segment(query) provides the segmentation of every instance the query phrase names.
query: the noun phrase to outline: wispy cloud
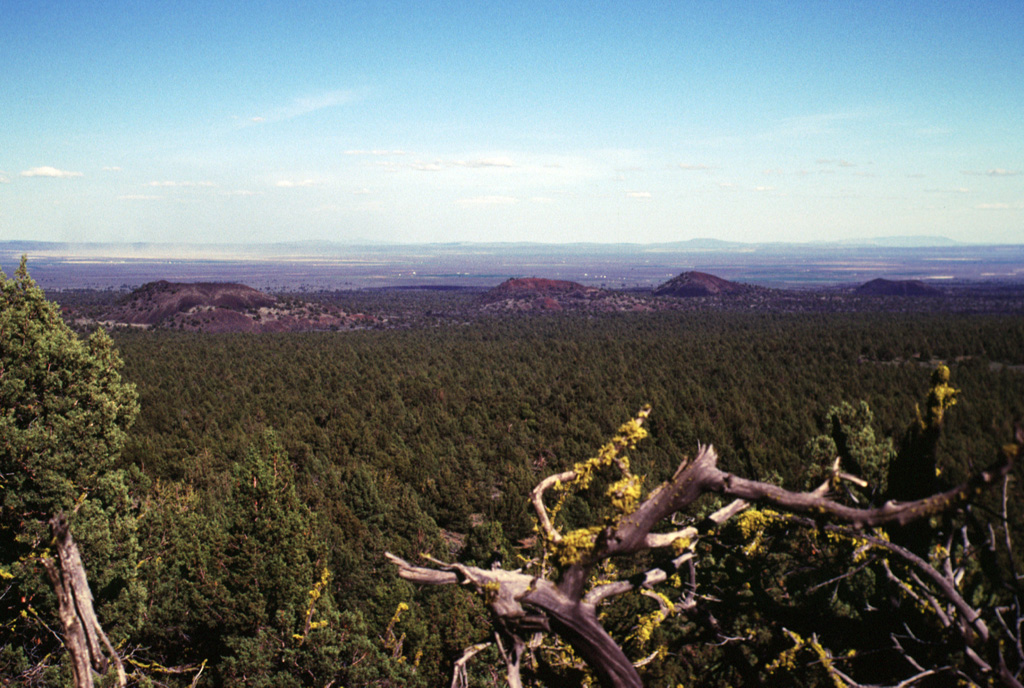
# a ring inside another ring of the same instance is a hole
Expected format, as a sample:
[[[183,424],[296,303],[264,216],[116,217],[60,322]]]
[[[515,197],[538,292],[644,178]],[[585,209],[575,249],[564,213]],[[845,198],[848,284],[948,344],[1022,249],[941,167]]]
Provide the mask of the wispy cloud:
[[[983,210],[1015,210],[1024,209],[1024,203],[982,203],[975,206],[976,209]]]
[[[334,90],[311,96],[297,98],[286,105],[278,107],[264,114],[249,117],[246,121],[256,124],[278,122],[292,119],[321,110],[342,105],[355,99],[352,92],[343,90]]]
[[[757,186],[753,189],[758,192],[765,192],[774,191],[776,187],[772,186]]]
[[[647,191],[627,191],[625,195],[630,198],[643,199],[648,199],[652,198],[652,194]]]
[[[204,181],[178,181],[166,180],[164,181],[152,181],[145,185],[151,187],[179,187],[183,188],[204,187],[213,187],[216,185],[212,182]]]
[[[279,180],[275,185],[280,188],[289,188],[312,187],[318,184],[317,180],[309,179],[303,180]]]
[[[1011,176],[1017,176],[1021,174],[1021,171],[1017,170],[1011,170],[996,168],[994,169],[989,169],[985,171],[976,171],[964,170],[962,173],[966,175],[977,176],[1002,177]]]
[[[838,112],[820,113],[787,118],[781,121],[774,130],[767,133],[760,138],[771,138],[788,137],[805,138],[815,136],[827,135],[836,133],[837,129],[851,122],[863,121],[875,117],[876,113],[865,111],[854,111],[850,112]]]
[[[474,168],[486,168],[490,167],[509,168],[515,167],[515,165],[510,159],[503,157],[494,157],[490,158],[484,158],[473,160],[459,160],[448,163],[452,166]]]
[[[80,172],[68,171],[59,169],[49,166],[41,166],[20,172],[20,176],[25,177],[38,177],[65,178],[80,177],[84,175]]]
[[[102,166],[102,171],[113,172],[119,172],[123,169],[119,166],[104,166],[103,168]]]
[[[138,201],[149,201],[162,200],[163,197],[155,195],[135,194],[128,194],[126,195],[117,196],[119,200]]]
[[[2,172],[0,172],[0,183],[10,183],[10,180],[6,173]]]
[[[955,188],[932,188],[924,189],[925,192],[930,193],[970,193],[970,189],[965,187],[959,187]]]
[[[352,156],[398,156],[405,155],[406,151],[398,149],[391,150],[389,149],[372,149],[368,150],[356,149],[351,150],[346,150],[344,154]]]
[[[511,159],[504,157],[486,157],[484,158],[457,160],[448,160],[438,159],[431,161],[419,160],[400,165],[413,170],[434,172],[446,169],[463,168],[474,169],[497,168],[511,169],[518,166]],[[389,163],[381,163],[387,165]]]
[[[486,206],[509,205],[513,205],[519,202],[517,198],[508,196],[494,195],[488,195],[484,196],[480,196],[460,199],[455,202],[462,206]]]
[[[678,168],[683,170],[690,171],[709,171],[713,168],[706,164],[679,163]]]
[[[849,168],[856,167],[857,164],[844,159],[818,158],[815,162],[819,165]]]

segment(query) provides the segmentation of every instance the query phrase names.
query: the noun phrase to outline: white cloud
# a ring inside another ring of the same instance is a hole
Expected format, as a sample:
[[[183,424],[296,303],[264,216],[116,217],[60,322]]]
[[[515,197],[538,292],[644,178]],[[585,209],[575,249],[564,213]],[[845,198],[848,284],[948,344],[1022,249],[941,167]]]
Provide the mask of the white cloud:
[[[435,160],[431,162],[419,161],[409,163],[404,166],[417,171],[440,171],[445,169],[460,168],[478,169],[489,168],[513,168],[517,166],[510,159],[502,157],[492,157],[466,160]]]
[[[381,149],[374,149],[368,150],[355,149],[351,150],[346,150],[344,154],[354,156],[399,156],[407,154],[404,150],[397,149],[393,150]]]
[[[362,188],[356,189],[352,191],[353,195],[369,195],[373,193],[370,188]]]
[[[205,181],[200,182],[188,181],[167,181],[152,181],[145,185],[151,187],[179,187],[183,188],[202,187],[206,187],[206,188],[215,186],[214,183]]]
[[[857,167],[856,163],[843,159],[820,158],[815,161],[818,165],[842,167],[846,168]]]
[[[494,157],[492,158],[484,158],[475,160],[463,161],[454,161],[449,164],[454,166],[474,168],[499,167],[504,168],[511,168],[516,166],[510,159],[503,157]]]
[[[101,169],[104,171],[113,172],[118,172],[123,170],[120,166],[105,166]]]
[[[134,194],[130,194],[128,195],[124,195],[118,196],[118,200],[130,200],[132,201],[137,200],[141,201],[158,200],[162,200],[161,196],[150,195]]]
[[[983,210],[1009,210],[1024,209],[1024,203],[1017,203],[1013,204],[1007,203],[982,203],[975,206],[976,209]]]
[[[649,191],[627,191],[626,196],[630,198],[645,199],[649,199],[653,196]]]
[[[490,195],[460,199],[456,201],[458,205],[467,206],[484,206],[507,205],[512,205],[518,203],[518,199],[513,197],[496,195]]]
[[[763,192],[774,191],[776,187],[772,186],[757,186],[753,189],[758,192]]]
[[[247,118],[250,123],[256,124],[278,122],[292,119],[321,110],[341,105],[353,100],[353,95],[350,91],[334,90],[307,97],[296,98],[291,103],[277,108],[266,114]]]
[[[80,177],[84,175],[80,172],[76,172],[63,170],[48,166],[42,166],[29,169],[21,172],[19,176],[26,177],[42,177],[61,178]]]
[[[998,168],[993,169],[989,169],[983,172],[979,171],[964,170],[962,173],[966,175],[979,176],[1001,177],[1002,176],[1017,176],[1022,173],[1018,170],[1010,170]]]
[[[0,172],[0,183],[10,183],[10,179],[8,177],[5,172]]]
[[[288,180],[279,180],[275,185],[280,188],[290,188],[309,187],[316,186],[317,182],[312,179],[307,179],[298,181]]]
[[[970,193],[970,189],[965,187],[960,187],[956,188],[929,188],[924,190],[925,192],[930,193]]]

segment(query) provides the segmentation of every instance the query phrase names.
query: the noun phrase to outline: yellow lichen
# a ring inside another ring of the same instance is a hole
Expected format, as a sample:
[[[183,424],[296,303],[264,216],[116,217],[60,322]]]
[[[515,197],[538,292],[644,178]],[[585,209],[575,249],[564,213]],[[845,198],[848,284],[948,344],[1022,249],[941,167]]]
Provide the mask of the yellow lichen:
[[[606,493],[611,499],[612,507],[620,514],[627,514],[632,513],[640,499],[641,493],[642,478],[634,475],[628,475],[609,486]]]
[[[796,657],[804,649],[810,650],[816,657],[816,662],[827,674],[837,688],[846,688],[847,683],[836,673],[833,663],[833,658],[831,654],[818,640],[816,635],[806,639],[787,629],[783,630],[794,643],[792,647],[784,651],[771,663],[764,668],[770,675],[780,670],[791,671],[796,668]]]
[[[651,591],[645,594],[656,596],[660,600],[659,608],[639,618],[635,629],[626,639],[636,640],[641,649],[645,649],[650,641],[652,634],[671,613],[674,608],[673,604],[667,596],[659,592]]]
[[[500,592],[500,583],[494,581],[485,583],[482,587],[482,592],[486,603],[491,604],[497,600]]]
[[[609,498],[611,513],[605,516],[601,525],[578,529],[560,537],[543,533],[545,546],[545,556],[550,556],[562,566],[579,563],[585,554],[591,551],[596,541],[596,536],[603,528],[617,526],[625,517],[634,512],[641,500],[643,477],[631,474],[629,457],[624,454],[625,450],[631,449],[649,433],[641,425],[650,413],[650,406],[645,406],[635,418],[622,425],[614,437],[602,446],[593,457],[573,465],[571,479],[554,483],[550,489],[558,495],[556,503],[547,513],[553,523],[570,495],[589,489],[599,472],[615,467],[623,476],[608,487],[605,494]]]
[[[560,565],[566,566],[578,563],[582,560],[583,556],[589,553],[593,548],[597,534],[603,529],[599,526],[574,530],[567,534],[558,542],[553,544],[553,556]]]
[[[678,537],[671,544],[674,554],[678,556],[691,547],[692,543],[690,539],[685,537]]]

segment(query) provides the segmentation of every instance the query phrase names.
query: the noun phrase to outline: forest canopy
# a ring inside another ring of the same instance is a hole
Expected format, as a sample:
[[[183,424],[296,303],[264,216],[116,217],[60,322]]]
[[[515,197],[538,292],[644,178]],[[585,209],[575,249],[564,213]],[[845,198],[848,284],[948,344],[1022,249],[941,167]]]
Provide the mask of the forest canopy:
[[[116,506],[132,523],[132,537],[82,543],[99,619],[117,645],[130,679],[146,685],[448,685],[453,666],[468,648],[489,639],[490,613],[480,600],[446,587],[422,592],[399,578],[384,551],[413,562],[426,553],[439,561],[513,570],[540,552],[529,495],[539,481],[593,455],[638,408],[652,404],[646,438],[629,452],[631,469],[649,488],[667,480],[700,443],[714,443],[722,470],[793,490],[812,489],[829,475],[825,454],[843,455],[845,468],[879,485],[937,365],[944,362],[959,393],[935,446],[936,488],[958,485],[999,455],[1023,413],[1024,324],[1019,318],[957,314],[672,312],[491,318],[427,328],[339,333],[227,335],[119,330],[110,334],[123,362],[119,374],[136,389],[139,413],[111,467],[88,472],[83,481],[120,476]],[[793,521],[750,517],[732,521],[699,543],[698,588],[715,597],[704,615],[671,614],[641,634],[636,619],[650,619],[662,606],[647,595],[610,613],[604,624],[634,659],[658,654],[640,670],[651,685],[754,685],[824,685],[818,647],[856,651],[836,667],[861,681],[890,686],[915,672],[881,661],[893,649],[877,611],[891,584],[876,550],[850,568],[857,546]],[[982,548],[987,529],[1010,542],[1021,533],[1019,471],[1015,466],[1004,503],[999,488],[977,498],[977,505],[929,525],[940,537],[972,608],[996,610],[1012,625],[1020,567],[1016,550]],[[54,601],[40,578],[31,589],[20,576],[0,582],[0,676],[19,685],[65,685],[70,674],[59,639],[51,632]],[[917,608],[931,603],[913,584],[899,606],[915,630],[914,656],[929,656],[937,667],[963,661],[964,646]],[[499,651],[491,646],[465,665],[468,685],[503,685]],[[602,492],[567,500],[559,516],[581,526],[602,521]],[[551,685],[586,679],[578,663],[548,658],[534,677]],[[685,518],[705,519],[727,503],[712,499]],[[132,575],[108,575],[111,560],[131,562]],[[871,491],[847,483],[850,500],[873,501]],[[637,571],[658,563],[641,557]]]

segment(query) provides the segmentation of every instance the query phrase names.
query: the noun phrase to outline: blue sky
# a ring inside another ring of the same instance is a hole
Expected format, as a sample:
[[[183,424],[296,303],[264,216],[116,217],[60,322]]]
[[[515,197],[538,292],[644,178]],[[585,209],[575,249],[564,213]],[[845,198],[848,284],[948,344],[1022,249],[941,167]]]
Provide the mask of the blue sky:
[[[661,242],[707,237],[738,241],[848,239],[893,235],[941,235],[967,242],[1024,242],[1024,2],[884,2],[429,2],[88,2],[0,0],[0,240],[266,242],[297,240],[414,242],[429,241]]]

